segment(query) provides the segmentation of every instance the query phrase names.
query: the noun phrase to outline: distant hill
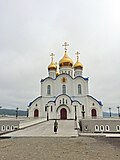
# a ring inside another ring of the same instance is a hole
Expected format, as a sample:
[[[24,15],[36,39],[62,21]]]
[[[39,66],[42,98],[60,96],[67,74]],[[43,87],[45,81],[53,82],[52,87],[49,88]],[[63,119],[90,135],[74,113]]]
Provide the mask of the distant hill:
[[[110,113],[108,112],[103,112],[103,117],[105,118],[109,118],[110,117]],[[119,115],[116,113],[111,113],[112,118],[113,117],[117,117]]]
[[[12,116],[16,115],[16,110],[14,109],[0,109],[0,115],[4,115],[2,116],[8,115],[12,115],[10,116],[14,115]],[[26,116],[27,115],[27,111],[19,110],[18,111],[18,116]]]

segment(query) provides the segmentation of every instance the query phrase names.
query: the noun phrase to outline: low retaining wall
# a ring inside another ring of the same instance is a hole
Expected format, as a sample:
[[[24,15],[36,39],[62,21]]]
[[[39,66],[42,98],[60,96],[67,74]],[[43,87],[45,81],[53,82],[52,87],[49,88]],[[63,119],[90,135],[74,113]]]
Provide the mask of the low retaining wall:
[[[84,133],[120,133],[120,120],[118,119],[119,120],[115,119],[89,119],[91,120],[85,119],[81,119],[83,120],[79,120],[79,122],[78,122],[80,127],[80,131]]]
[[[20,121],[18,120],[0,120],[0,134],[7,132],[13,131],[19,128]]]

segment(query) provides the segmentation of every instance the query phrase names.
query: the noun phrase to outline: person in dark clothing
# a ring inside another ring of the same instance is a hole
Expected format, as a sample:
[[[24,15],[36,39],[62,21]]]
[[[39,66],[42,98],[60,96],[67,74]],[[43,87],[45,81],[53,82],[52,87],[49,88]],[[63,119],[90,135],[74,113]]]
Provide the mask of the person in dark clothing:
[[[57,120],[55,120],[54,125],[54,133],[57,134],[58,124]]]

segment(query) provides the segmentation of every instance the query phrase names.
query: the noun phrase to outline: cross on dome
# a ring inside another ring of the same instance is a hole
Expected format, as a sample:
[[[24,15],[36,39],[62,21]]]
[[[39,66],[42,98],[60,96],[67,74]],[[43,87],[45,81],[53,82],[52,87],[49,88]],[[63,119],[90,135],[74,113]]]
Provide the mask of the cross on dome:
[[[53,57],[56,55],[52,53],[50,55],[53,63]]]
[[[66,53],[67,49],[67,48],[65,47],[69,46],[69,43],[68,45],[66,41],[62,46],[63,46],[66,48],[64,48]]]
[[[79,54],[78,50],[75,54],[77,55],[77,61],[79,58],[80,52]]]
[[[56,70],[57,67],[53,60],[53,57],[56,55],[52,53],[50,54],[51,58],[51,62],[49,66],[48,65],[48,70]]]
[[[74,65],[74,69],[83,69],[83,65],[80,63],[79,58],[80,53],[78,51],[75,53],[77,57],[77,60],[75,64]]]
[[[77,56],[81,54],[77,51],[75,54],[76,54]]]

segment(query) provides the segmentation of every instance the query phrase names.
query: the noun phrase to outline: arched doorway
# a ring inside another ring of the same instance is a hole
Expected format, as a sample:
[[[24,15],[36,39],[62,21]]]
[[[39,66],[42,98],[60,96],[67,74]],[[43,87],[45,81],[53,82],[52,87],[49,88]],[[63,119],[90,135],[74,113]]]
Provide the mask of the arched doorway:
[[[34,111],[34,116],[35,118],[39,117],[39,111],[40,110],[36,109]]]
[[[67,119],[67,110],[64,108],[63,107],[60,111],[60,119],[64,120]]]
[[[97,113],[96,109],[92,109],[91,112],[91,114],[92,118],[96,118],[97,117]]]

